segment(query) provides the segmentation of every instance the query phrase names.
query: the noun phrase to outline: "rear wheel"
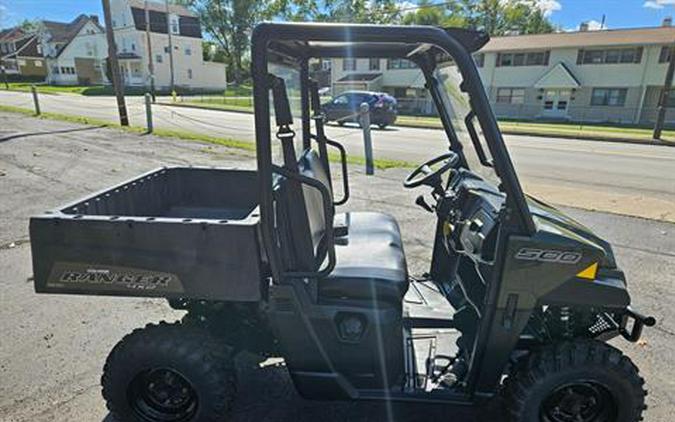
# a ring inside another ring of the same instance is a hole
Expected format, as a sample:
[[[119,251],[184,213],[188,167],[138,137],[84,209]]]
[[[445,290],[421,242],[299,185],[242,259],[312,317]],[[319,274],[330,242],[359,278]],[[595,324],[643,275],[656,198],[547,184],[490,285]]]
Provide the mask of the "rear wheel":
[[[102,378],[103,394],[109,410],[117,420],[151,422],[226,421],[235,393],[235,374],[231,351],[212,338],[207,331],[195,326],[162,323],[158,325],[149,325],[128,335],[114,347],[106,362]]]
[[[519,366],[505,384],[504,399],[512,421],[517,422],[535,421],[550,422],[632,422],[642,420],[646,392],[643,388],[645,382],[639,375],[637,367],[617,349],[598,341],[578,341],[560,344],[532,354],[526,362]]]

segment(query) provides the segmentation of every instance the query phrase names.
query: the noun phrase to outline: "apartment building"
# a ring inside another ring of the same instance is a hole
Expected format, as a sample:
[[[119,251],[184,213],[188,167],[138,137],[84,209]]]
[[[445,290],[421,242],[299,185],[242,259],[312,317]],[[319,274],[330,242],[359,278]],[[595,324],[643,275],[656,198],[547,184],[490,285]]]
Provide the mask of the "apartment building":
[[[186,89],[199,89],[220,90],[226,88],[226,70],[224,64],[204,61],[203,57],[201,24],[197,16],[185,7],[171,4],[168,10],[168,20],[165,1],[125,0],[113,0],[110,5],[115,38],[117,44],[120,66],[125,84],[131,86],[149,86],[151,76],[150,68],[152,63],[155,85],[159,88],[168,88],[172,85]],[[149,44],[146,31],[146,16],[148,16],[150,39]]]
[[[46,77],[47,72],[41,46],[36,33],[28,31],[19,27],[14,27],[0,31],[0,65],[3,66],[7,75],[14,75],[27,78],[38,79]]]
[[[663,89],[666,72],[670,58],[670,48],[675,42],[675,29],[666,20],[662,27],[611,30],[567,32],[548,34],[495,37],[474,57],[495,112],[500,118],[561,120],[634,124],[648,124],[654,121]],[[360,59],[334,59],[332,85],[334,93],[350,89],[382,90],[390,93],[399,99],[402,106],[412,112],[425,114],[430,111],[429,101],[423,89],[423,77],[415,65],[406,60]],[[675,123],[675,108],[666,115],[669,122]],[[670,102],[675,106],[675,94]]]

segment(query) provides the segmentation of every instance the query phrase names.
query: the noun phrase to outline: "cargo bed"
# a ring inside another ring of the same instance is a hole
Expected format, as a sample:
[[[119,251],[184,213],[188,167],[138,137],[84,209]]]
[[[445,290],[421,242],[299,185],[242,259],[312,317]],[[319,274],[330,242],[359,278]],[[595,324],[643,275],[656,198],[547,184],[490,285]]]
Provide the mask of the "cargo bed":
[[[257,177],[255,171],[216,168],[172,167],[153,171],[117,186],[45,214],[30,219],[30,230],[36,292],[43,293],[93,294],[243,301],[258,301],[261,295],[262,265],[258,239]]]

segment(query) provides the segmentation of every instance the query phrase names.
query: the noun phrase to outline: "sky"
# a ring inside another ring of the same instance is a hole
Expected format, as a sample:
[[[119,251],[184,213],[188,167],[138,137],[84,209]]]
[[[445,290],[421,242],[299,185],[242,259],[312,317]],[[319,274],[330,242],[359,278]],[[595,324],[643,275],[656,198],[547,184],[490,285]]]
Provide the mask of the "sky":
[[[588,21],[592,28],[598,28],[605,15],[605,28],[623,28],[653,26],[659,25],[665,16],[675,16],[675,0],[532,0],[539,3],[540,7],[546,11],[553,23],[565,30],[575,30],[581,22]],[[25,19],[43,19],[61,21],[70,21],[80,13],[97,14],[102,18],[101,0],[0,0],[0,27],[11,26]],[[416,3],[405,0],[405,4]],[[436,0],[433,2],[442,2],[442,0]]]

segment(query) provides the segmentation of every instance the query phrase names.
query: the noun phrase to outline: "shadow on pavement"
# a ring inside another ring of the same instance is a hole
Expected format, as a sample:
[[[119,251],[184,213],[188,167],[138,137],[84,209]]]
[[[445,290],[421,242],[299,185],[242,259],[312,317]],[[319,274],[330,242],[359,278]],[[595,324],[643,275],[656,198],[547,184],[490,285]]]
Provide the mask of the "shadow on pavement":
[[[7,136],[0,138],[0,143],[7,142],[16,139],[27,137],[39,136],[44,135],[61,134],[65,133],[85,131],[101,129],[107,127],[104,125],[97,126],[71,129],[48,131],[28,133],[20,133],[12,135]]]

